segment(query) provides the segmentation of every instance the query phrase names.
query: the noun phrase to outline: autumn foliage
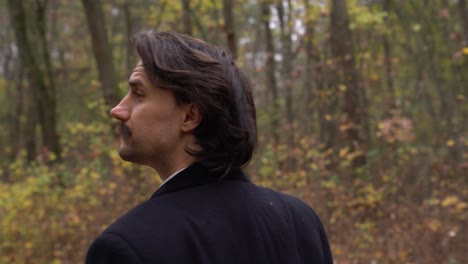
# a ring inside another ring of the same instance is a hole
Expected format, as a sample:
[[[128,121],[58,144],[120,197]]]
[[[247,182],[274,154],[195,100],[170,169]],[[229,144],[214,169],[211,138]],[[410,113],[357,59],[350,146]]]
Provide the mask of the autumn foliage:
[[[388,138],[382,132],[382,142],[387,148],[368,152],[369,166],[358,173],[358,178],[350,178],[350,157],[354,156],[344,148],[337,153],[340,163],[334,172],[326,169],[331,153],[321,150],[321,146],[311,137],[300,138],[293,149],[283,145],[275,146],[266,144],[258,153],[253,163],[247,170],[252,180],[258,184],[287,192],[303,199],[313,206],[321,217],[328,231],[334,255],[336,260],[394,263],[416,262],[421,263],[441,263],[451,259],[457,263],[465,260],[463,247],[466,243],[466,220],[468,216],[468,205],[463,199],[466,191],[459,188],[467,183],[460,177],[455,177],[464,169],[450,167],[438,158],[434,150],[395,140],[389,145],[392,138]],[[47,165],[55,156],[44,154],[30,165],[26,165],[24,157],[20,157],[1,171],[2,178],[9,179],[0,185],[0,248],[1,252],[0,263],[78,263],[82,261],[90,242],[114,219],[151,195],[161,181],[152,170],[136,166],[120,160],[115,149],[117,144],[112,141],[105,123],[70,123],[64,133],[63,144],[65,164]],[[285,169],[286,163],[295,163],[291,168]],[[444,151],[449,151],[449,143]]]
[[[245,170],[255,183],[301,197],[317,211],[327,230],[336,263],[399,263],[460,264],[468,263],[468,172],[467,96],[468,70],[468,11],[465,1],[382,0],[378,1],[342,0],[235,1],[232,9],[223,10],[223,4],[232,1],[143,1],[83,1],[89,4],[101,3],[102,24],[109,37],[106,42],[112,58],[100,59],[89,29],[93,29],[92,4],[85,9],[82,1],[60,0],[46,1],[16,0],[0,2],[0,38],[0,197],[0,263],[82,263],[90,243],[110,223],[138,203],[150,197],[160,184],[160,179],[153,170],[122,161],[117,154],[119,142],[115,128],[108,114],[111,102],[127,92],[126,78],[137,61],[128,36],[141,29],[186,31],[237,54],[237,62],[252,80],[258,115],[259,146],[252,162]],[[30,54],[38,63],[25,64],[21,52],[29,47],[16,44],[21,37],[38,44]],[[104,75],[107,63],[96,62],[111,60],[116,73]],[[53,106],[40,99],[46,96],[56,99]],[[19,35],[21,20],[28,29]],[[37,76],[29,75],[29,69],[37,69]]]

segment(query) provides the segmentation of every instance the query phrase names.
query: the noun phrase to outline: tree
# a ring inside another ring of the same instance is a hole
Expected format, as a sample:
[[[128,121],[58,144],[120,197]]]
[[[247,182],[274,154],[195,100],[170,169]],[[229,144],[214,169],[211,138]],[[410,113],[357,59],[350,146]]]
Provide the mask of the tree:
[[[463,25],[464,41],[463,43],[465,47],[468,46],[468,9],[466,4],[466,0],[458,0],[459,6],[460,17],[461,17],[463,21]]]
[[[394,83],[393,79],[392,54],[392,50],[390,44],[389,37],[389,33],[384,33],[382,40],[383,47],[384,51],[385,76],[388,90],[391,97],[390,109],[395,109],[396,107],[397,101],[395,93]],[[390,0],[383,0],[383,10],[388,14],[390,11]],[[390,27],[388,20],[388,16],[384,18],[386,23],[389,29]]]
[[[182,2],[182,14],[183,28],[183,32],[186,34],[191,35],[192,33],[192,20],[191,15],[190,0],[181,0]]]
[[[124,15],[125,21],[125,26],[127,38],[126,39],[126,68],[127,72],[131,72],[131,71],[135,65],[134,66],[135,61],[134,54],[134,50],[133,46],[131,42],[131,37],[133,34],[133,22],[130,9],[130,3],[129,1],[125,1],[121,6]]]
[[[91,37],[93,50],[98,69],[99,81],[100,81],[105,103],[109,109],[117,104],[119,100],[117,85],[113,63],[111,46],[108,39],[105,18],[100,0],[81,0],[84,7],[88,26]]]
[[[335,66],[335,79],[339,80],[340,87],[344,87],[344,97],[343,110],[345,117],[342,127],[344,131],[346,140],[351,151],[356,153],[356,157],[352,161],[354,169],[363,165],[366,163],[365,154],[368,136],[367,119],[367,111],[365,101],[365,96],[362,84],[360,80],[359,74],[356,70],[351,31],[350,32],[348,13],[345,0],[332,0],[332,4],[330,22],[330,41],[332,58]]]
[[[306,116],[309,119],[313,112],[312,105],[313,99],[314,101],[313,80],[315,75],[314,72],[314,63],[317,57],[316,53],[316,49],[313,42],[314,36],[315,20],[311,17],[312,12],[309,0],[303,0],[305,12],[304,18],[303,18],[305,26],[304,43],[305,41],[305,71],[306,73],[304,77],[303,84],[303,93],[305,101]]]
[[[285,1],[279,1],[276,5],[280,27],[281,48],[282,54],[282,65],[281,70],[286,101],[286,116],[288,124],[291,129],[293,124],[294,115],[292,107],[293,97],[293,81],[291,75],[293,67],[293,60],[292,41],[291,37],[293,32],[292,9],[292,5],[290,0]],[[287,10],[285,11],[284,5],[287,5]],[[290,138],[291,143],[293,138]],[[289,134],[292,136],[292,133]]]
[[[9,0],[8,5],[10,10],[12,23],[14,30],[21,63],[28,80],[28,92],[30,95],[25,103],[28,109],[25,117],[27,118],[23,132],[25,138],[28,155],[28,159],[32,160],[36,154],[37,148],[39,144],[34,140],[36,119],[40,127],[42,143],[45,152],[52,152],[60,159],[60,153],[59,140],[56,128],[57,124],[55,91],[54,80],[52,73],[52,66],[47,48],[45,15],[46,9],[46,1],[14,0]]]
[[[227,45],[233,59],[237,59],[237,51],[236,38],[234,26],[233,7],[232,0],[224,0],[223,5],[224,17],[225,23],[224,27],[226,34]]]
[[[280,129],[279,124],[279,101],[278,88],[276,76],[275,72],[276,70],[276,63],[274,58],[275,52],[273,41],[273,36],[272,31],[270,27],[270,5],[267,1],[263,1],[261,10],[262,14],[262,20],[265,33],[266,57],[267,57],[266,64],[266,74],[267,78],[266,85],[271,93],[272,112],[271,123],[271,128],[273,132],[273,141],[276,146],[279,142],[279,134],[278,130]]]

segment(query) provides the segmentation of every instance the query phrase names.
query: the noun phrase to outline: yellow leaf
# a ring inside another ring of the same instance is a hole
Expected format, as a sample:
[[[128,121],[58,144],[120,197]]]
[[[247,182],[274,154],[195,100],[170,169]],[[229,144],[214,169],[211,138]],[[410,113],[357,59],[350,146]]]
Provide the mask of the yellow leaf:
[[[343,255],[343,250],[339,249],[341,248],[336,248],[334,251],[334,253],[338,256]]]
[[[465,210],[468,206],[468,204],[464,202],[460,202],[456,204],[455,209],[456,211],[460,213],[464,211],[464,208]]]
[[[7,153],[11,153],[12,152],[12,148],[8,146],[9,147],[5,147],[4,151]]]
[[[57,158],[56,154],[52,152],[51,152],[48,157],[49,161],[55,161]]]
[[[299,173],[299,175],[301,178],[305,178],[306,176],[306,172],[303,170],[302,169]]]
[[[329,121],[332,120],[332,116],[328,114],[324,116],[325,120]]]
[[[117,186],[117,184],[113,182],[112,181],[109,185],[110,189],[115,189]]]
[[[457,197],[453,195],[446,197],[441,203],[442,207],[446,207],[450,206],[459,202],[459,201],[458,197]]]
[[[30,200],[27,200],[23,201],[23,206],[27,208],[33,207],[32,206],[32,201]]]
[[[441,224],[439,220],[433,219],[435,220],[430,220],[427,224],[427,225],[429,228],[431,230],[435,232],[436,231],[440,228]]]
[[[29,241],[27,242],[26,242],[24,246],[25,246],[26,249],[31,249],[33,245],[33,243]]]
[[[96,86],[94,87],[100,86],[100,82],[96,80],[93,80],[90,82],[91,86]]]
[[[455,144],[454,140],[450,139],[451,140],[447,140],[446,145],[449,147],[451,147],[455,145]]]
[[[91,171],[90,176],[93,180],[97,180],[100,179],[100,175],[96,172],[92,172]]]
[[[316,170],[318,169],[318,167],[315,163],[311,163],[310,166],[311,169]]]
[[[345,131],[351,129],[355,127],[352,122],[348,122],[344,124],[339,126],[340,131]]]
[[[339,150],[339,157],[342,158],[348,153],[348,147],[346,147]]]
[[[416,32],[420,31],[421,29],[421,25],[419,24],[416,24],[412,25],[412,30]]]
[[[462,52],[464,55],[468,55],[468,47],[464,47],[462,50]]]
[[[339,90],[343,92],[347,90],[347,87],[344,85],[339,85]]]

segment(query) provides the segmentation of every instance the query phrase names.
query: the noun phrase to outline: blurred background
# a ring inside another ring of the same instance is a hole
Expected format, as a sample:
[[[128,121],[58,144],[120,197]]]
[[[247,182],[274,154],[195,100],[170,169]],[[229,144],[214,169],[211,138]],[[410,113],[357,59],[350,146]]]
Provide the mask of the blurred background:
[[[142,30],[171,30],[188,33],[228,50],[252,80],[258,114],[259,147],[253,160],[246,170],[255,183],[297,196],[309,203],[319,214],[327,230],[336,263],[468,263],[468,207],[467,158],[468,8],[464,0],[153,0],[0,0],[0,263],[82,263],[90,242],[111,222],[140,202],[149,198],[161,181],[153,170],[121,161],[117,153],[119,140],[108,112],[127,91],[127,77],[138,60],[130,40],[131,35]]]

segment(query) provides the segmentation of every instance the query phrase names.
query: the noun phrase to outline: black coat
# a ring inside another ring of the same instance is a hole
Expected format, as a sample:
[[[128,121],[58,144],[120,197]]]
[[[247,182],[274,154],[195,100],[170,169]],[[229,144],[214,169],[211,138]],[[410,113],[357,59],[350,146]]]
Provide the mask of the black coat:
[[[86,264],[125,263],[182,263],[259,264],[332,263],[331,253],[325,231],[315,212],[305,203],[291,196],[254,185],[245,176],[240,169],[234,170],[221,180],[217,180],[205,167],[199,164],[194,164],[163,185],[152,197],[124,215],[106,229],[90,246],[86,259]]]

